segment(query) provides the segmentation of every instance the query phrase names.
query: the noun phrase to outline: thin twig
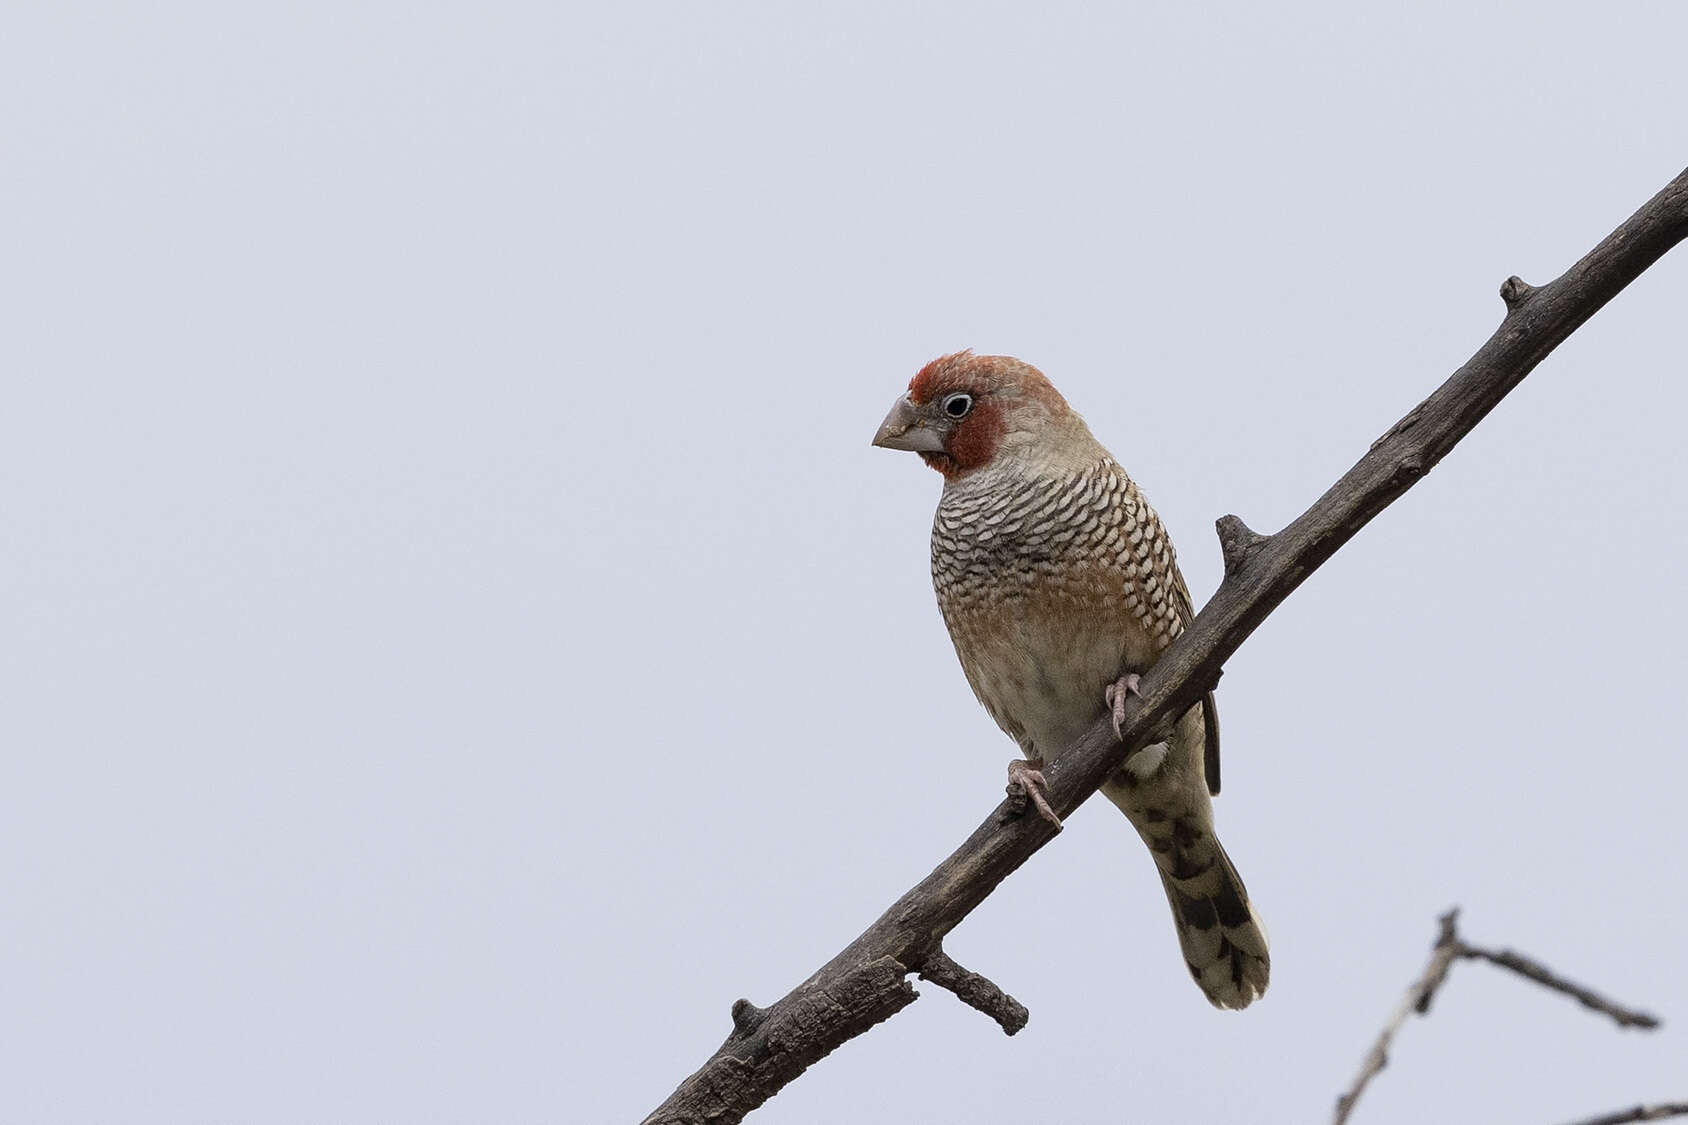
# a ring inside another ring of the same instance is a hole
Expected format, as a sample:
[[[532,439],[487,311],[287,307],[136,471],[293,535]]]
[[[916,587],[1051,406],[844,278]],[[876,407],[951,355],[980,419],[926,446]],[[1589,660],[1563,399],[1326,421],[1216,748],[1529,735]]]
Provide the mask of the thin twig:
[[[1566,1125],[1627,1125],[1627,1123],[1659,1120],[1680,1116],[1688,1116],[1688,1101],[1683,1102],[1659,1103],[1649,1105],[1638,1105],[1630,1109],[1592,1118],[1582,1119]]]
[[[1388,1063],[1388,1047],[1410,1013],[1428,1014],[1434,995],[1445,981],[1453,964],[1459,960],[1482,960],[1510,970],[1535,983],[1576,998],[1587,1007],[1610,1017],[1621,1027],[1657,1028],[1661,1022],[1650,1014],[1625,1007],[1555,973],[1538,962],[1509,950],[1495,951],[1466,943],[1457,933],[1458,908],[1453,908],[1439,917],[1438,935],[1427,967],[1392,1014],[1369,1052],[1350,1087],[1337,1100],[1333,1125],[1345,1125],[1359,1097],[1371,1081]],[[1675,1102],[1663,1106],[1639,1107],[1626,1113],[1652,1113],[1656,1116],[1613,1116],[1577,1125],[1615,1125],[1619,1122],[1648,1120],[1676,1115]],[[1679,1111],[1688,1114],[1688,1106]]]
[[[1656,1028],[1661,1024],[1658,1018],[1646,1012],[1628,1008],[1602,996],[1585,987],[1559,977],[1535,961],[1510,950],[1493,951],[1466,945],[1461,954],[1463,958],[1484,960],[1517,973],[1543,986],[1573,997],[1586,1007],[1609,1016],[1621,1027]]]
[[[1367,523],[1420,479],[1563,340],[1688,234],[1688,174],[1686,170],[1560,278],[1539,288],[1510,285],[1504,322],[1472,358],[1377,442],[1330,490],[1289,526],[1256,542],[1234,533],[1227,572],[1213,599],[1140,681],[1141,698],[1130,708],[1122,740],[1105,717],[1044,769],[1050,805],[1063,817],[1088,797],[1162,724],[1182,715],[1212,687],[1227,659],[1284,599]],[[912,991],[900,975],[923,963],[953,928],[1056,833],[1041,816],[1016,816],[1005,802],[952,854],[834,958],[769,1008],[751,1030],[736,1032],[645,1121],[733,1125],[815,1061],[909,1002]],[[831,1002],[840,984],[859,985],[865,979],[879,982],[885,996],[850,1007]]]
[[[1334,1125],[1344,1125],[1361,1095],[1372,1079],[1385,1068],[1388,1062],[1388,1047],[1410,1014],[1427,1012],[1435,993],[1444,982],[1451,967],[1463,951],[1456,932],[1457,912],[1456,908],[1439,917],[1440,931],[1425,971],[1411,986],[1385,1025],[1366,1057],[1349,1089],[1337,1099]]]

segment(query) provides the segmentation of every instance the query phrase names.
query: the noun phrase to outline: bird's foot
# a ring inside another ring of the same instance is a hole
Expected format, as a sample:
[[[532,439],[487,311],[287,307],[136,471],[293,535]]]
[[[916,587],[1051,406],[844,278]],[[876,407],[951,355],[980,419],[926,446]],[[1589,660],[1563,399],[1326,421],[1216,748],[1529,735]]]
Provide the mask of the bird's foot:
[[[1112,727],[1117,740],[1123,740],[1122,728],[1126,717],[1126,696],[1142,696],[1139,690],[1140,676],[1136,673],[1127,673],[1105,688],[1105,701],[1111,711]]]
[[[1042,770],[1044,763],[1042,758],[1028,760],[1014,759],[1007,766],[1009,779],[1008,793],[1030,800],[1042,817],[1058,828],[1062,827],[1062,821],[1049,804],[1045,796],[1046,783]]]

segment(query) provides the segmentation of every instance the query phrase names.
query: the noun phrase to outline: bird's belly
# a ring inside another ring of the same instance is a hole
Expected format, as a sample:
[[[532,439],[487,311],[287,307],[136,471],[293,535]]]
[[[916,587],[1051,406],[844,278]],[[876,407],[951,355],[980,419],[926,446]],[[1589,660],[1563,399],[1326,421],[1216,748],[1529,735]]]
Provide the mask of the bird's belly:
[[[1149,647],[1140,629],[1110,613],[1089,621],[1063,620],[1013,606],[1002,606],[971,621],[966,614],[951,620],[952,638],[974,692],[1000,726],[1020,743],[1029,756],[1053,759],[1082,735],[1105,711],[1104,689],[1124,672],[1148,667],[1151,657],[1140,650]]]

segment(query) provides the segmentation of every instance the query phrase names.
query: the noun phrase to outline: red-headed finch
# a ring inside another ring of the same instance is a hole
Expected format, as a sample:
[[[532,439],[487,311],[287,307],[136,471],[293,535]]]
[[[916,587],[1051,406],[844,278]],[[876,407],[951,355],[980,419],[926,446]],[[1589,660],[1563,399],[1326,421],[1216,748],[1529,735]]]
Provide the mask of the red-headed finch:
[[[1018,359],[963,352],[936,360],[919,370],[874,437],[874,445],[916,452],[945,478],[932,533],[931,562],[938,602],[968,682],[995,722],[1018,743],[1027,761],[1014,761],[1009,771],[1045,815],[1054,818],[1041,793],[1041,766],[1079,738],[1098,718],[1111,712],[1118,727],[1127,693],[1194,616],[1191,599],[1165,529],[1134,483],[1040,371]],[[1198,986],[1217,1007],[1243,1009],[1266,990],[1270,969],[1265,935],[1237,872],[1214,834],[1210,794],[1219,792],[1217,718],[1212,694],[1180,718],[1169,741],[1142,748],[1101,789],[1126,815],[1151,851],[1169,899],[1184,958]]]

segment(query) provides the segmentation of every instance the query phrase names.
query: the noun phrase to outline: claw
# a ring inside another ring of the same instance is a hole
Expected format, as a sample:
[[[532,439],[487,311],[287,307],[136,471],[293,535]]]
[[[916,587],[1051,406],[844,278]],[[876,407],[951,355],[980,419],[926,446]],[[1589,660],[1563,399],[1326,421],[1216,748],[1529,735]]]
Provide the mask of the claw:
[[[1128,695],[1142,697],[1139,689],[1140,677],[1136,672],[1127,673],[1105,688],[1105,701],[1111,710],[1112,727],[1117,740],[1123,740],[1122,728],[1126,717],[1125,704]]]
[[[1046,782],[1042,772],[1043,758],[1029,760],[1015,759],[1008,763],[1009,793],[1018,793],[1031,800],[1042,817],[1058,828],[1062,827],[1062,821],[1049,804],[1044,794]]]

